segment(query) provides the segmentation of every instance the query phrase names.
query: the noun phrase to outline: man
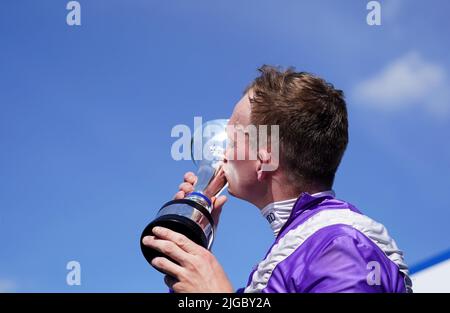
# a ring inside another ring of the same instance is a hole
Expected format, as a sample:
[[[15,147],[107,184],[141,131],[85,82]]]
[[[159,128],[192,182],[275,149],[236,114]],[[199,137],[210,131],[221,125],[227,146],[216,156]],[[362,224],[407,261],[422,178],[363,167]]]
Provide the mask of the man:
[[[229,194],[254,204],[268,220],[276,238],[265,257],[251,273],[246,287],[237,291],[247,292],[411,292],[411,282],[408,276],[408,269],[399,250],[382,225],[365,216],[354,206],[344,201],[336,199],[332,187],[336,171],[346,148],[348,140],[348,126],[346,105],[342,92],[323,80],[307,73],[264,66],[259,69],[260,74],[246,90],[243,97],[236,105],[229,121],[229,125],[279,125],[279,159],[269,145],[257,146],[257,160],[248,157],[251,146],[245,138],[245,160],[236,159],[234,136],[230,140],[224,160],[223,168],[229,184]],[[144,237],[143,243],[159,250],[177,262],[164,258],[155,258],[151,264],[168,274],[165,279],[168,286],[176,292],[234,292],[233,287],[215,257],[207,250],[197,245],[182,235],[163,228],[156,228],[153,232],[155,236]],[[181,198],[193,190],[196,180],[194,173],[187,173],[175,198]],[[217,222],[226,197],[221,196],[214,200],[214,217]],[[265,171],[275,164],[275,170]]]

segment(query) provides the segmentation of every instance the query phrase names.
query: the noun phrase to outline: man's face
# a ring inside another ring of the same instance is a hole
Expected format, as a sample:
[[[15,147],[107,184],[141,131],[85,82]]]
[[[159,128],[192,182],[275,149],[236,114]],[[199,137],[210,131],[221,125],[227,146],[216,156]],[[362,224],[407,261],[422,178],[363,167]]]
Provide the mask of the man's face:
[[[229,143],[225,155],[225,160],[223,168],[229,184],[228,191],[233,196],[252,202],[253,197],[257,196],[256,192],[259,184],[257,177],[258,162],[257,158],[250,155],[249,135],[245,131],[251,123],[250,118],[251,110],[250,101],[246,93],[236,105],[229,121],[228,133]],[[239,125],[241,129],[233,127]]]

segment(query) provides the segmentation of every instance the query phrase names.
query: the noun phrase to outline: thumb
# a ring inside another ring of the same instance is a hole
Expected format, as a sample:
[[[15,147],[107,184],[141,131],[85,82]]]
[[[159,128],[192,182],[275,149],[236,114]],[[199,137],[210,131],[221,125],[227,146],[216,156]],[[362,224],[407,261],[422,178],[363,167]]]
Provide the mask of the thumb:
[[[220,215],[222,211],[222,208],[226,201],[227,201],[227,197],[223,195],[222,195],[218,197],[212,197],[212,210],[211,214],[216,225],[216,228],[219,221]]]

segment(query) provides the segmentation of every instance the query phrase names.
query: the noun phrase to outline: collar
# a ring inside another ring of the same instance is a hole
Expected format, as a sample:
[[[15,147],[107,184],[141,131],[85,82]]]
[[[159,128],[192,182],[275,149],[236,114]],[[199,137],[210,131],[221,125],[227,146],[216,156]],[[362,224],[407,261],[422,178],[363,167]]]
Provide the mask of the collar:
[[[291,217],[295,217],[310,208],[312,204],[316,202],[316,200],[321,199],[324,197],[329,197],[334,198],[335,194],[333,190],[327,190],[321,192],[315,193],[311,195],[305,192],[302,193],[298,198],[294,198],[290,199],[273,202],[265,206],[261,211],[262,214],[266,219],[269,223],[273,231],[275,236],[277,236],[281,230],[287,223]]]

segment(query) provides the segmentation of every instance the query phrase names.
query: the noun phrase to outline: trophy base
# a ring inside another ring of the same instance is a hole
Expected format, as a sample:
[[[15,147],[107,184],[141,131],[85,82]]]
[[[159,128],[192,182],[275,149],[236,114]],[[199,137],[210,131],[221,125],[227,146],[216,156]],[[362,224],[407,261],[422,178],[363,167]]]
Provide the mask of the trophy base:
[[[176,263],[176,262],[172,260],[158,251],[147,246],[143,245],[142,240],[145,236],[153,235],[152,231],[153,227],[158,226],[164,227],[170,229],[174,231],[182,234],[197,244],[207,248],[208,244],[208,241],[204,233],[200,227],[195,222],[188,218],[180,215],[174,214],[167,214],[159,217],[146,226],[142,234],[140,244],[142,252],[147,262],[151,264],[151,261],[156,257],[165,257]]]

